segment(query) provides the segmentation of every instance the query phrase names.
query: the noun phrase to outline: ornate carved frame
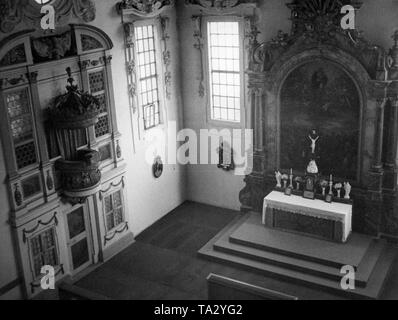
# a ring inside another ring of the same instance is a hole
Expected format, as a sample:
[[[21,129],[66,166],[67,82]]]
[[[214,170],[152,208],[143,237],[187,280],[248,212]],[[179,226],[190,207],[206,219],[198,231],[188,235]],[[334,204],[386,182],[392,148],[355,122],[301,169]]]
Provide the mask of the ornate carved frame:
[[[398,126],[393,120],[385,124],[384,117],[398,118],[396,65],[398,36],[395,37],[395,46],[389,55],[381,48],[369,44],[362,38],[360,33],[344,31],[332,19],[329,24],[322,20],[338,16],[329,14],[337,8],[320,8],[313,19],[300,19],[308,12],[302,12],[301,1],[297,0],[288,5],[292,10],[293,29],[290,35],[279,32],[277,37],[266,43],[260,44],[253,40],[253,53],[248,73],[249,79],[249,99],[250,103],[247,116],[250,121],[250,127],[254,129],[254,149],[253,172],[245,178],[246,186],[240,193],[240,200],[244,211],[252,210],[261,211],[264,196],[275,187],[274,170],[279,169],[280,117],[279,113],[281,88],[288,75],[299,66],[314,60],[328,61],[336,65],[349,75],[356,85],[361,99],[361,110],[359,164],[357,180],[353,181],[354,215],[354,230],[362,232],[376,234],[382,233],[387,227],[382,225],[383,216],[393,220],[394,204],[397,193],[397,144]],[[391,105],[390,114],[386,114],[386,104]],[[387,158],[383,160],[383,153],[389,149]],[[383,146],[384,140],[389,142]],[[398,227],[394,232],[398,233]]]
[[[34,27],[40,26],[40,22],[43,15],[41,13],[41,5],[34,1],[14,0],[0,0],[0,31],[4,33],[11,33],[17,25],[23,22],[29,23]],[[47,4],[53,5],[56,15],[56,20],[57,24],[65,24],[70,15],[73,14],[77,17],[85,22],[90,22],[95,19],[96,15],[95,1],[91,0],[54,0]]]

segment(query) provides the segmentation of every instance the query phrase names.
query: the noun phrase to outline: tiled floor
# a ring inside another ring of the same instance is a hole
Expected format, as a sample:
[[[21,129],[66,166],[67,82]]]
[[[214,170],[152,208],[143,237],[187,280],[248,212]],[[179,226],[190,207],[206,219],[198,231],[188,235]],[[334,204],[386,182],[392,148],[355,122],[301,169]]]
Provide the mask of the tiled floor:
[[[142,300],[207,299],[207,288],[206,277],[211,273],[215,273],[296,296],[302,299],[337,299],[334,295],[245,271],[224,265],[206,261],[198,258],[196,253],[203,246],[225,226],[240,214],[238,212],[190,202],[186,202],[164,218],[137,237],[137,242],[78,282],[76,285],[111,298],[124,300],[133,299]],[[384,299],[398,299],[398,264],[396,263],[391,277],[386,285]]]

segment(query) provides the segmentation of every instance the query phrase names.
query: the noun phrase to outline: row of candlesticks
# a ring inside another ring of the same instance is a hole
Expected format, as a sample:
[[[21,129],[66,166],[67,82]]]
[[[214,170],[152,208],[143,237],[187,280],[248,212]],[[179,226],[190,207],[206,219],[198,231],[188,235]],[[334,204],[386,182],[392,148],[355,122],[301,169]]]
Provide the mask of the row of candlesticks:
[[[339,183],[334,183],[333,179],[333,175],[330,175],[329,181],[323,179],[318,183],[322,191],[322,196],[326,196],[327,189],[329,195],[334,195],[333,189],[337,191],[337,197],[341,199],[341,193],[344,188],[344,192],[345,190],[344,197],[346,199],[350,199],[350,195],[352,187],[349,182]],[[286,174],[282,174],[278,171],[277,173],[276,171],[277,188],[281,188],[288,189],[286,188],[294,189],[293,181],[296,185],[296,191],[300,191],[301,184],[305,183],[305,181],[302,177],[298,176],[295,179],[294,177],[292,168],[290,171],[290,175]],[[281,185],[283,181],[283,186]]]

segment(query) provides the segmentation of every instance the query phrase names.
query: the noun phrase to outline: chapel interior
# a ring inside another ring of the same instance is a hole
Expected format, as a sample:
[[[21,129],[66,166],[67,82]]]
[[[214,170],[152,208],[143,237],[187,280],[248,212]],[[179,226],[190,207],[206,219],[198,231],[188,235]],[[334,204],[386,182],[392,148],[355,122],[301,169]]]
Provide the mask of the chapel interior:
[[[197,300],[230,299],[281,300],[398,299],[398,0],[0,0],[0,300],[41,299]],[[56,284],[56,291],[43,287],[42,280],[49,265]]]

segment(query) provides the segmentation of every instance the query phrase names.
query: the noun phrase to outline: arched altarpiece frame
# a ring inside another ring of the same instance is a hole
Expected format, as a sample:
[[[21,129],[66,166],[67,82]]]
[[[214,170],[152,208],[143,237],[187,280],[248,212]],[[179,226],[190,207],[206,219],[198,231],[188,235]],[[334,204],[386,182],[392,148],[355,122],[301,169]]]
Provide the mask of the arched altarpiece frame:
[[[246,187],[239,193],[243,211],[261,211],[264,197],[275,187],[274,171],[280,169],[280,92],[288,75],[299,67],[316,60],[332,63],[345,72],[354,82],[360,95],[361,108],[359,161],[357,177],[353,182],[354,213],[353,222],[355,231],[364,233],[398,235],[398,218],[394,214],[397,210],[396,206],[397,174],[397,145],[398,125],[392,119],[398,119],[398,97],[396,73],[397,47],[397,39],[395,35],[395,45],[389,54],[382,48],[370,44],[364,40],[359,32],[343,31],[337,21],[338,14],[325,16],[334,18],[329,25],[316,19],[303,22],[300,18],[300,0],[288,5],[292,10],[293,27],[290,36],[280,31],[277,37],[266,43],[254,42],[248,75],[249,83],[248,127],[254,129],[254,139],[253,170],[245,179]],[[324,15],[337,10],[333,6],[318,11],[317,15]],[[385,152],[390,155],[384,157]]]

